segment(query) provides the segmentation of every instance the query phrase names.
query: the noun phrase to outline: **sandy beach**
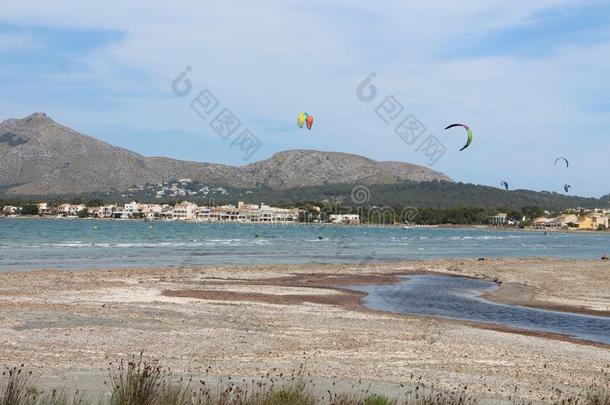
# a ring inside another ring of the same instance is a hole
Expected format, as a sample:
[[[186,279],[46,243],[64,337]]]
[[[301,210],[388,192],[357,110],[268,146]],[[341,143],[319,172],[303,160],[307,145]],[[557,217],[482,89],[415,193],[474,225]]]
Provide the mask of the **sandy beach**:
[[[610,264],[599,261],[543,259],[448,260],[332,265],[237,266],[68,272],[46,271],[0,274],[0,360],[5,366],[23,363],[37,374],[40,385],[78,387],[102,391],[104,387],[91,385],[107,372],[108,364],[143,351],[147,357],[156,358],[179,374],[216,378],[229,376],[254,377],[270,372],[289,373],[300,366],[321,382],[344,384],[364,379],[375,387],[398,387],[420,377],[426,385],[448,390],[464,385],[477,397],[494,399],[553,400],[568,392],[576,393],[601,379],[601,370],[610,368],[610,347],[551,335],[524,333],[471,323],[383,313],[365,309],[359,301],[363,294],[342,289],[347,285],[393,283],[399,275],[438,273],[496,281],[501,287],[485,297],[497,302],[600,315],[610,317]]]

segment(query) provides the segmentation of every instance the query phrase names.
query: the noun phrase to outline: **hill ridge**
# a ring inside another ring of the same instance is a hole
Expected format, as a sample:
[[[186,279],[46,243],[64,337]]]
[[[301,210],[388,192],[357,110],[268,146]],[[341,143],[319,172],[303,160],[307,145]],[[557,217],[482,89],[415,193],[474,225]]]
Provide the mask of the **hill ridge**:
[[[239,166],[203,162],[185,161],[160,156],[147,157],[127,149],[121,148],[80,133],[55,121],[44,112],[37,112],[20,119],[12,118],[0,123],[0,187],[11,193],[20,195],[75,194],[115,190],[121,191],[133,186],[153,183],[158,184],[171,179],[188,178],[207,184],[239,188],[258,187],[281,189],[361,182],[365,184],[391,184],[407,181],[452,181],[447,175],[425,167],[405,162],[379,162],[363,156],[341,152],[328,152],[304,149],[297,149],[278,152],[267,159]]]

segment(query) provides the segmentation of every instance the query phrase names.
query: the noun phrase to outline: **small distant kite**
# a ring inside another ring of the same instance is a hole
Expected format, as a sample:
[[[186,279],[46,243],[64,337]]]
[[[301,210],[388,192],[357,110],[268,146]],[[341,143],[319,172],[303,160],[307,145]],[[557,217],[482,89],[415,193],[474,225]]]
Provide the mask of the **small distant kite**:
[[[509,184],[505,181],[501,181],[501,185],[505,187],[506,190],[509,190]]]
[[[457,124],[452,124],[446,127],[445,130],[456,127],[462,127],[466,129],[468,135],[468,139],[466,144],[459,150],[462,151],[468,147],[469,147],[473,139],[473,134],[471,129],[468,125],[456,123]]]
[[[297,124],[299,128],[303,128],[304,123],[306,126],[310,131],[313,125],[313,115],[307,113],[301,112],[299,112],[297,118]]]
[[[556,164],[560,161],[564,161],[567,169],[569,166],[569,161],[564,157],[557,157],[559,158],[555,159],[554,165],[558,165]]]
[[[568,193],[570,189],[572,186],[568,184],[565,184],[564,187],[565,192]]]

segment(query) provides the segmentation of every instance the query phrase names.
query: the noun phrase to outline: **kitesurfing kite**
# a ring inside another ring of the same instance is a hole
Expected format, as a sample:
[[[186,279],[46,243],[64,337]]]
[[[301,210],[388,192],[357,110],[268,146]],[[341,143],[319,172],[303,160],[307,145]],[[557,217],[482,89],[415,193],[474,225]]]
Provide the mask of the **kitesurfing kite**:
[[[565,184],[564,187],[565,192],[568,193],[570,189],[572,186],[568,184]]]
[[[569,168],[569,161],[564,157],[559,157],[555,160],[554,165],[557,165],[557,162],[563,160],[565,163],[567,168],[568,166]]]
[[[509,190],[509,184],[505,181],[501,181],[501,185],[505,187],[506,190]]]
[[[306,125],[307,129],[311,130],[313,123],[313,115],[307,113],[301,112],[299,112],[297,118],[297,123],[299,128],[303,128],[304,123]]]
[[[313,115],[309,114],[308,114],[306,119],[306,123],[307,129],[311,130],[313,123]]]
[[[299,111],[297,119],[297,123],[299,128],[302,128],[307,118],[307,114]]]
[[[468,147],[471,143],[473,138],[473,134],[471,129],[468,125],[456,123],[457,124],[452,124],[446,127],[445,130],[447,130],[454,127],[462,127],[466,129],[468,135],[468,139],[466,144],[459,150],[462,151]]]

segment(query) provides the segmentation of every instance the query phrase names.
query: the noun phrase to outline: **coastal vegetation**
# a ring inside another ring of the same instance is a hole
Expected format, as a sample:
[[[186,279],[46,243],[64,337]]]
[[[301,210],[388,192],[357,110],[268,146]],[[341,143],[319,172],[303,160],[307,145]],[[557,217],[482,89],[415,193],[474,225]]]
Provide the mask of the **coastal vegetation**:
[[[107,392],[97,399],[88,397],[85,390],[67,394],[66,389],[52,389],[48,392],[41,391],[35,387],[36,377],[22,365],[5,369],[0,380],[0,405],[86,405],[90,404],[109,405],[312,405],[320,404],[343,405],[466,405],[479,403],[484,398],[477,398],[469,394],[467,385],[449,392],[426,386],[417,378],[411,375],[407,384],[401,384],[404,392],[395,396],[370,391],[370,386],[360,383],[361,387],[353,385],[350,392],[335,392],[329,389],[322,393],[315,393],[313,379],[305,372],[303,364],[290,375],[274,376],[269,372],[260,379],[234,381],[230,377],[211,384],[202,379],[185,378],[174,375],[170,369],[162,367],[157,361],[144,359],[142,353],[126,362],[120,361],[117,367],[110,365],[108,379],[103,384],[108,387]],[[600,381],[578,395],[564,393],[558,388],[556,397],[547,399],[549,403],[561,404],[604,405],[610,403],[610,375],[602,370]],[[517,386],[513,396],[506,398],[507,403],[525,403],[519,399]]]
[[[394,184],[367,185],[369,191],[367,204],[378,205],[385,205],[414,206],[420,208],[454,208],[462,206],[489,209],[512,209],[517,210],[527,206],[536,206],[551,210],[561,210],[573,207],[594,208],[610,205],[610,198],[604,197],[600,199],[571,196],[549,191],[514,190],[508,191],[498,188],[472,184],[442,181],[433,181],[429,182],[402,182]],[[348,205],[355,205],[351,200],[351,192],[358,184],[335,184],[326,186],[279,190],[256,190],[250,195],[252,198],[265,197],[264,200],[277,204],[291,204],[307,201],[320,201],[337,202]]]
[[[123,203],[136,200],[145,203],[175,203],[186,199],[197,204],[224,204],[238,200],[261,202],[274,205],[299,207],[311,203],[318,205],[322,203],[349,206],[360,205],[403,206],[411,206],[420,208],[449,209],[461,207],[471,207],[494,210],[520,210],[524,207],[542,207],[547,210],[558,211],[576,207],[589,208],[598,208],[610,206],[610,194],[598,199],[573,196],[547,191],[516,190],[508,191],[493,187],[444,181],[432,181],[428,182],[402,182],[394,184],[369,185],[366,201],[357,204],[352,201],[351,192],[360,184],[332,184],[321,186],[291,188],[278,190],[265,187],[259,187],[246,189],[226,188],[223,193],[216,195],[196,193],[203,187],[194,181],[185,186],[184,196],[164,196],[159,198],[156,192],[150,191],[145,187],[123,192],[118,191],[93,193],[34,196],[7,194],[0,194],[0,205],[30,204],[42,200],[57,204],[64,202],[93,206],[100,203]]]

